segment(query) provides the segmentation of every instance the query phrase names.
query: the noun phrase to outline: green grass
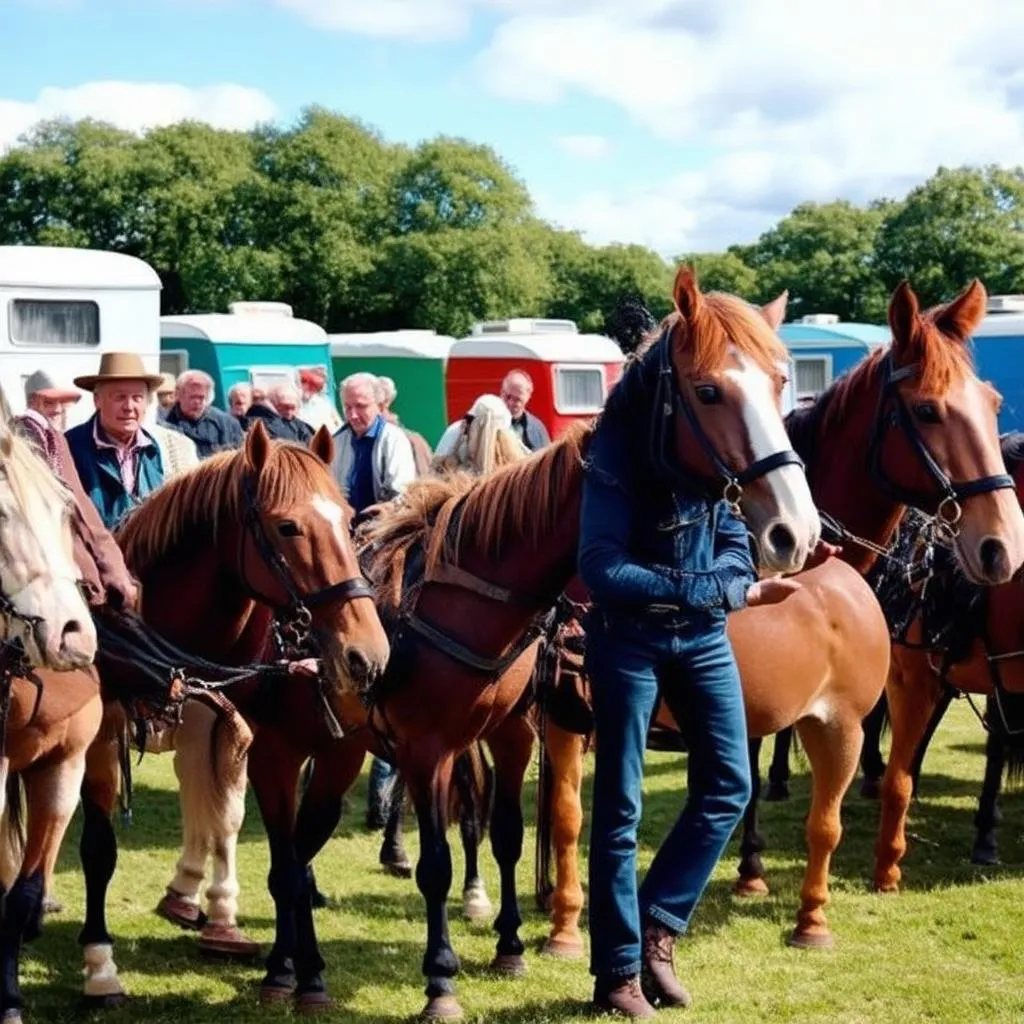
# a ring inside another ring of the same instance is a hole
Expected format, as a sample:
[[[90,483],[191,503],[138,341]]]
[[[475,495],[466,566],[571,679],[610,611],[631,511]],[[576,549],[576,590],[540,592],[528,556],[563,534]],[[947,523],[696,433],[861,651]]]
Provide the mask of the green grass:
[[[677,957],[677,967],[696,998],[692,1010],[661,1013],[663,1019],[695,1022],[778,1021],[822,1022],[1019,1021],[1024,1013],[1020,944],[1024,938],[1023,801],[1014,794],[1005,799],[1001,851],[1006,868],[982,870],[969,864],[973,812],[983,767],[983,734],[967,707],[955,705],[928,758],[920,803],[913,808],[910,827],[916,838],[905,862],[905,891],[891,898],[868,891],[878,808],[851,791],[845,807],[846,836],[833,863],[830,921],[837,941],[834,952],[800,952],[784,946],[793,922],[804,859],[803,823],[809,783],[804,765],[796,768],[791,802],[763,806],[771,896],[756,902],[737,902],[728,891],[735,874],[736,840],[730,845]],[[108,904],[117,964],[133,1001],[127,1008],[103,1017],[112,1024],[141,1020],[174,1024],[284,1019],[290,1009],[261,1010],[255,999],[261,970],[201,961],[193,939],[153,914],[179,853],[178,808],[170,757],[147,757],[136,773],[135,824],[119,831],[120,857]],[[386,877],[377,867],[378,838],[362,828],[366,792],[364,775],[350,797],[350,812],[317,862],[319,883],[338,905],[316,915],[334,1010],[325,1021],[406,1021],[423,1007],[421,964],[425,934],[422,903],[414,883]],[[533,829],[518,874],[530,973],[518,981],[490,977],[485,967],[493,954],[493,933],[460,920],[461,883],[454,891],[452,940],[463,962],[458,991],[468,1019],[503,1024],[591,1019],[585,1009],[592,985],[584,962],[568,964],[541,958],[536,952],[548,929],[532,898]],[[43,937],[29,949],[23,969],[30,1019],[38,1021],[78,1021],[81,958],[76,939],[83,908],[77,816],[61,858],[56,890],[68,909],[47,921]],[[266,891],[267,850],[252,800],[240,848],[242,925],[265,944],[272,939],[272,906]],[[641,859],[645,867],[683,800],[683,757],[658,753],[650,756]],[[481,861],[492,900],[497,900],[497,872],[488,848]],[[457,880],[461,882],[462,856],[455,830],[451,832]],[[534,815],[533,772],[527,785],[527,821]],[[409,820],[410,853],[415,856],[414,824]]]

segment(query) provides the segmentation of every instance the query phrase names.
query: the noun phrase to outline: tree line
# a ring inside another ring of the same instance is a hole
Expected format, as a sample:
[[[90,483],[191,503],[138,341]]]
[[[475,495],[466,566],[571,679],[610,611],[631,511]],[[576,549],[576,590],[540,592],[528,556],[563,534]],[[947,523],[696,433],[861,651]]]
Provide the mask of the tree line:
[[[888,293],[906,275],[926,303],[948,298],[976,275],[994,292],[1024,292],[1024,169],[999,167],[942,169],[900,201],[885,198],[861,207],[844,201],[802,204],[754,242],[715,253],[682,253],[673,262],[640,245],[591,246],[576,232],[556,229],[538,218],[526,186],[492,148],[442,136],[413,147],[394,144],[357,120],[312,106],[290,128],[270,125],[241,133],[187,121],[138,135],[93,120],[41,122],[0,160],[0,244],[84,245],[142,257],[161,275],[163,313],[222,311],[235,299],[276,299],[331,331],[367,331],[419,327],[459,336],[476,320],[516,316],[566,317],[585,330],[602,331],[622,295],[642,300],[657,318],[667,313],[673,266],[683,258],[695,262],[705,288],[721,288],[762,303],[788,288],[791,315],[830,311],[844,319],[881,322]]]

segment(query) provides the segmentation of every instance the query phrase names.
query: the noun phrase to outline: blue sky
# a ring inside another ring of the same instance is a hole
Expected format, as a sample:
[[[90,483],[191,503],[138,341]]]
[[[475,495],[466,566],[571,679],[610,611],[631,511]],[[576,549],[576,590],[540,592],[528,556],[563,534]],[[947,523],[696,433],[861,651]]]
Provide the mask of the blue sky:
[[[0,0],[5,59],[0,64],[0,146],[9,145],[38,115],[91,114],[136,130],[189,115],[237,128],[267,117],[286,123],[311,102],[363,119],[392,139],[411,143],[443,132],[492,144],[526,181],[544,217],[581,230],[593,242],[639,241],[671,254],[750,240],[803,199],[865,198],[901,193],[945,163],[1023,160],[1024,5],[1012,0],[975,0],[973,19],[961,19],[950,0],[832,0],[833,7],[808,0],[704,0],[300,0]]]

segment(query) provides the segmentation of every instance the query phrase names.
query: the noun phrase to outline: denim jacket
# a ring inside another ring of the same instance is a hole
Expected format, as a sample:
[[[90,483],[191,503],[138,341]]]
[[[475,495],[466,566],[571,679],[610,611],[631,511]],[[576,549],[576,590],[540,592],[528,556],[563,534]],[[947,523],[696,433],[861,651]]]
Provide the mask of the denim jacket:
[[[615,422],[602,418],[591,440],[583,485],[579,550],[579,574],[598,607],[639,610],[650,605],[673,605],[684,611],[734,610],[745,606],[747,588],[757,579],[745,526],[724,501],[713,502],[701,496],[676,489],[633,470],[636,465],[621,429]]]

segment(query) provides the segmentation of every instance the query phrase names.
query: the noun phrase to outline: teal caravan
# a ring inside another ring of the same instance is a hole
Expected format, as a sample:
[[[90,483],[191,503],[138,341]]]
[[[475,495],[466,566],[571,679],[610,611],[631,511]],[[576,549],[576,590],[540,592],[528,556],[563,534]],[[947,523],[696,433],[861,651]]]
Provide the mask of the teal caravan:
[[[989,382],[1000,391],[1003,400],[999,416],[999,427],[1002,432],[1024,431],[1024,295],[993,295],[988,298],[986,317],[972,335],[972,347],[978,375]]]
[[[298,373],[301,369],[323,367],[328,377],[328,395],[334,396],[329,347],[326,333],[319,325],[293,316],[291,307],[283,303],[238,302],[230,304],[229,312],[167,316],[161,317],[160,371],[177,375],[188,369],[205,370],[215,381],[214,405],[226,410],[228,390],[242,381],[264,390],[285,380],[299,387]]]
[[[792,364],[793,399],[797,407],[814,400],[835,379],[879,348],[888,344],[891,335],[888,327],[858,322],[843,322],[834,314],[823,313],[808,315],[780,327],[778,333],[789,352]]]
[[[445,377],[449,350],[455,339],[429,330],[397,330],[399,331],[329,335],[334,376],[339,385],[344,378],[356,372],[368,372],[393,379],[397,390],[397,397],[393,409],[404,427],[422,434],[432,448],[436,445],[448,424],[445,393]]]

